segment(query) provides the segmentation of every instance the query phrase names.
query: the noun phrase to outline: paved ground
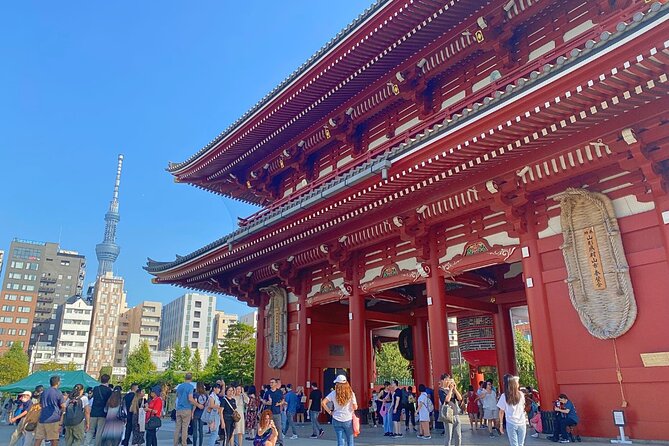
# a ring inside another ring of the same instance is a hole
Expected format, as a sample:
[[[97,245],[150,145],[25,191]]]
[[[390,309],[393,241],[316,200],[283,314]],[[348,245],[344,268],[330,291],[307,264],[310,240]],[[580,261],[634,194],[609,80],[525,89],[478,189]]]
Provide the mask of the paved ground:
[[[382,428],[375,428],[368,426],[363,426],[363,431],[356,441],[356,446],[366,446],[370,445],[379,446],[437,445],[444,445],[444,439],[438,432],[434,433],[431,440],[416,439],[415,433],[402,432],[406,435],[400,438],[391,439],[384,437]],[[335,434],[331,426],[324,426],[326,434],[323,438],[317,440],[308,438],[311,433],[311,427],[308,425],[298,426],[298,435],[301,437],[295,440],[285,439],[284,446],[336,446]],[[483,430],[472,432],[468,423],[463,425],[463,445],[500,446],[508,446],[508,441],[506,437],[489,438],[487,431]],[[158,433],[159,446],[171,446],[175,424],[170,420],[165,420],[163,426]],[[525,446],[548,446],[559,445],[544,438],[536,439],[528,436]],[[5,425],[0,425],[0,445],[7,445],[13,429]],[[577,444],[584,446],[601,446],[605,443],[609,443],[607,439],[589,439]],[[253,443],[245,440],[243,446],[249,446]],[[208,439],[205,434],[205,443]]]

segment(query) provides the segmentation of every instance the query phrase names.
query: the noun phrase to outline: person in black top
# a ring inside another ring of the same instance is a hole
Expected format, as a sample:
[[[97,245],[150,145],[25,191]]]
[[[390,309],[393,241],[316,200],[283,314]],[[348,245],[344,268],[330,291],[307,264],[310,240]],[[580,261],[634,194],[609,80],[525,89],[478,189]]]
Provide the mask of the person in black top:
[[[391,411],[392,411],[393,431],[393,437],[402,437],[403,435],[401,431],[401,422],[403,391],[399,386],[398,380],[393,380],[392,391],[393,391]]]
[[[312,432],[311,438],[317,438],[323,435],[324,431],[321,427],[318,421],[318,417],[322,409],[321,407],[322,393],[318,388],[317,383],[313,382],[311,384],[311,391],[309,395],[308,408],[312,426]]]
[[[226,437],[225,446],[233,446],[233,435],[235,427],[235,422],[233,419],[233,413],[236,408],[236,403],[234,396],[235,388],[232,386],[227,386],[225,396],[221,400],[221,408],[223,415],[223,421],[222,425],[225,431]]]
[[[101,385],[94,387],[92,394],[92,402],[90,408],[90,427],[86,437],[86,444],[97,446],[101,446],[102,440],[102,433],[104,429],[106,418],[106,408],[107,402],[112,394],[112,390],[109,386],[110,375],[103,374],[100,379]],[[95,442],[92,441],[95,436]]]
[[[283,393],[280,388],[280,380],[274,378],[270,380],[270,390],[266,394],[265,399],[263,402],[272,413],[273,420],[276,426],[282,426],[281,417],[281,410],[283,399]],[[279,445],[283,445],[283,436],[282,431],[280,428],[276,444]]]
[[[126,409],[126,413],[129,414],[131,405],[138,387],[138,383],[132,383],[129,391],[123,398],[123,403]],[[126,421],[124,438],[122,442],[122,446],[128,446],[132,432],[132,417],[127,417]]]

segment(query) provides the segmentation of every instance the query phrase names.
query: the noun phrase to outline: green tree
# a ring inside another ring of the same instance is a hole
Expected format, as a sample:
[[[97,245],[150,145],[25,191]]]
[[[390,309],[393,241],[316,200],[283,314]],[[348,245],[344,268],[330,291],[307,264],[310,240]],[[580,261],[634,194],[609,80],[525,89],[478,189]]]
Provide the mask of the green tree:
[[[27,355],[23,348],[22,343],[18,342],[14,342],[11,346],[0,358],[0,385],[8,384],[20,380],[28,375],[29,367],[29,360]]]
[[[104,366],[100,368],[98,379],[103,375],[109,375],[111,378],[113,370],[112,367],[113,366]]]
[[[518,329],[514,333],[516,361],[518,373],[520,380],[521,386],[532,386],[533,388],[537,388],[537,383],[535,373],[535,365],[532,347],[532,345],[523,335]]]
[[[220,374],[225,378],[226,382],[236,381],[245,384],[249,384],[253,382],[254,373],[256,341],[254,337],[254,332],[253,327],[242,323],[238,323],[230,326],[229,330],[222,343],[220,354],[221,360],[219,370]]]
[[[170,359],[169,370],[182,370],[183,362],[183,351],[181,346],[179,343],[175,343],[172,348],[171,357]]]
[[[151,352],[147,341],[143,341],[140,345],[129,354],[126,361],[127,369],[127,373],[130,374],[142,375],[149,374],[156,371],[156,366],[151,359]]]
[[[192,356],[191,363],[191,369],[196,372],[200,372],[202,368],[202,361],[200,351],[199,349],[195,349],[195,350]]]
[[[179,370],[187,371],[190,369],[191,363],[191,356],[192,356],[190,348],[186,345],[183,349],[183,355],[181,368]]]
[[[378,378],[384,380],[399,379],[410,379],[412,375],[409,369],[409,362],[401,356],[397,342],[383,343],[381,351],[376,354],[376,365]]]
[[[55,361],[52,361],[42,364],[34,368],[39,368],[40,371],[74,371],[79,370],[78,366],[74,362],[66,363],[59,363]]]
[[[206,363],[204,369],[205,372],[217,372],[219,368],[220,362],[219,357],[219,353],[217,349],[215,344],[214,344],[209,355]]]

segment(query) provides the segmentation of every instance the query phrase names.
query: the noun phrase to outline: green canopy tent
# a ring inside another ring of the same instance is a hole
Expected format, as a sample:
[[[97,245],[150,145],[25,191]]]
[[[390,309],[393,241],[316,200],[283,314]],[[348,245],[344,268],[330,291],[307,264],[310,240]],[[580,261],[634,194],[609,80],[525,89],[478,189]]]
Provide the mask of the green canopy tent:
[[[0,392],[17,393],[28,390],[33,391],[37,385],[42,385],[47,389],[50,385],[50,377],[56,375],[61,376],[61,381],[59,389],[63,391],[69,391],[77,384],[82,384],[84,388],[98,386],[100,383],[83,371],[38,371],[16,382],[0,387]]]

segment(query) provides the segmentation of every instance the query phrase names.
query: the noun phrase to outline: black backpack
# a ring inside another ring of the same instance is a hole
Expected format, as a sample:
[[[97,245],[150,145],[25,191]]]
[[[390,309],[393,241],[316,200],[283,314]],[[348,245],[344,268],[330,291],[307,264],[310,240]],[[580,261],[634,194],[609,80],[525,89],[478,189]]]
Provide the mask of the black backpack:
[[[65,426],[76,426],[80,424],[84,419],[84,411],[83,404],[80,398],[73,399],[75,400],[70,400],[66,408],[63,424]]]
[[[122,400],[117,413],[117,419],[118,419],[125,422],[127,420],[128,416],[127,408],[126,408],[124,400],[123,402]]]

